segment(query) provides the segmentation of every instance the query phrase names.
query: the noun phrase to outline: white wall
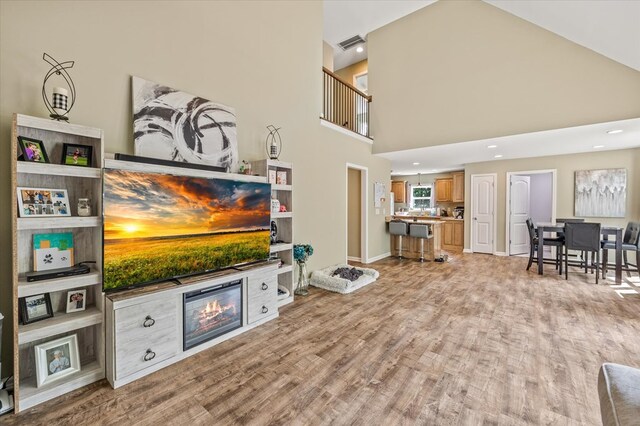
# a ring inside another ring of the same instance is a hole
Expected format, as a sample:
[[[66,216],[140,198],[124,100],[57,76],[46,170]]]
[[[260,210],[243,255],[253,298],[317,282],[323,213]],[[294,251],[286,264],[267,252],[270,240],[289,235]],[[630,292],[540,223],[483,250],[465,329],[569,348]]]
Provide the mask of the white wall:
[[[549,173],[534,174],[522,175],[530,177],[530,216],[534,222],[547,222],[551,221],[553,213],[553,175],[550,171]]]

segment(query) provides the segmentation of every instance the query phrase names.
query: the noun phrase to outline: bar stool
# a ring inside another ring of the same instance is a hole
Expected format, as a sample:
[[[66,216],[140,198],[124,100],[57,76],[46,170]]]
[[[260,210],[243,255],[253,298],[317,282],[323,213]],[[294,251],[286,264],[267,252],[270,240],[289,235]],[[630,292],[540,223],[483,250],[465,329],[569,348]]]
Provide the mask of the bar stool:
[[[403,260],[402,251],[402,237],[408,235],[408,225],[406,222],[399,220],[391,220],[389,223],[389,230],[390,234],[398,237],[398,258]]]
[[[419,262],[425,262],[424,255],[424,240],[434,236],[429,232],[429,226],[425,224],[410,224],[410,236],[416,238],[420,238],[420,255]]]

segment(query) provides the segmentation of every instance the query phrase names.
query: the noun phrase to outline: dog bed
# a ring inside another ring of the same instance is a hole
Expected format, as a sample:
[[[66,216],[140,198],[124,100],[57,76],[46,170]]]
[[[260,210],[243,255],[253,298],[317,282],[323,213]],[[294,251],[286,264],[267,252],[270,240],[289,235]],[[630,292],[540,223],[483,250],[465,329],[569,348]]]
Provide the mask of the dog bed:
[[[333,272],[339,268],[352,268],[352,266],[345,264],[339,264],[333,266],[312,272],[310,280],[310,285],[330,291],[343,294],[347,294],[352,292],[375,281],[379,276],[378,271],[368,268],[356,268],[364,273],[354,281],[336,276],[332,276]]]

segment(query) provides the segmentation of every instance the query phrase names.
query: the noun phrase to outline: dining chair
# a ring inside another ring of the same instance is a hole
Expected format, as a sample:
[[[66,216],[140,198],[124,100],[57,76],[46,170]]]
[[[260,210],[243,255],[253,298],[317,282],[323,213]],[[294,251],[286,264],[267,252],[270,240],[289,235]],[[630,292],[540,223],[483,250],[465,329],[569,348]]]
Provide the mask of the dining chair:
[[[592,259],[595,254],[596,261],[591,263],[591,269],[595,266],[596,276],[596,284],[598,284],[599,272],[599,253],[601,245],[600,241],[601,231],[601,223],[573,222],[566,222],[564,231],[565,253],[564,259],[565,263],[565,277],[568,281],[568,250],[577,250],[585,252],[585,269],[589,268],[588,258],[588,254],[592,252]]]
[[[539,241],[539,237],[531,218],[526,219],[526,224],[528,229],[530,241],[530,252],[528,264],[526,270],[529,270],[533,263],[537,258],[536,254],[537,252]],[[553,246],[557,247],[556,252],[556,259],[555,261],[556,269],[559,269],[559,274],[562,274],[562,257],[563,238],[558,237],[552,238],[543,238],[543,245]]]
[[[581,223],[585,222],[585,218],[557,218],[555,223],[566,223],[570,222],[575,223]],[[585,273],[586,271],[586,264],[584,264],[584,260],[585,254],[584,252],[580,252],[580,254],[567,254],[571,257],[577,258],[579,255],[580,259],[580,264],[585,266]],[[564,232],[557,232],[557,236],[563,238],[565,237]]]
[[[632,221],[627,224],[623,238],[622,244],[623,258],[625,267],[621,270],[629,272],[634,271],[640,273],[640,222],[634,222]],[[616,250],[616,241],[604,240],[602,242],[603,255],[602,264],[602,277],[605,279],[608,267],[608,250]],[[635,265],[629,264],[627,255],[628,251],[635,252],[636,256],[636,261]]]

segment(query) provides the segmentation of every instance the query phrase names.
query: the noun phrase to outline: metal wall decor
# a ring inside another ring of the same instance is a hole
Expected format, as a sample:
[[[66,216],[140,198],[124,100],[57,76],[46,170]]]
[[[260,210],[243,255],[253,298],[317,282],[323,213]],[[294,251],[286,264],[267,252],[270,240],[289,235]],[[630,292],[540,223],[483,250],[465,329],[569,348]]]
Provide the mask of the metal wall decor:
[[[60,63],[45,52],[42,59],[53,67],[46,73],[42,88],[42,96],[45,104],[50,113],[50,118],[60,121],[68,121],[68,114],[74,105],[76,97],[76,92],[74,83],[69,74],[66,70],[74,67],[74,61],[67,61]],[[47,82],[53,75],[62,77],[66,83],[68,90],[63,87],[54,87],[52,94],[52,101],[48,100],[46,89]]]
[[[269,132],[266,139],[266,149],[268,157],[273,160],[277,160],[278,159],[282,149],[282,145],[281,138],[278,131],[282,128],[277,128],[272,125],[268,125],[267,128]]]

